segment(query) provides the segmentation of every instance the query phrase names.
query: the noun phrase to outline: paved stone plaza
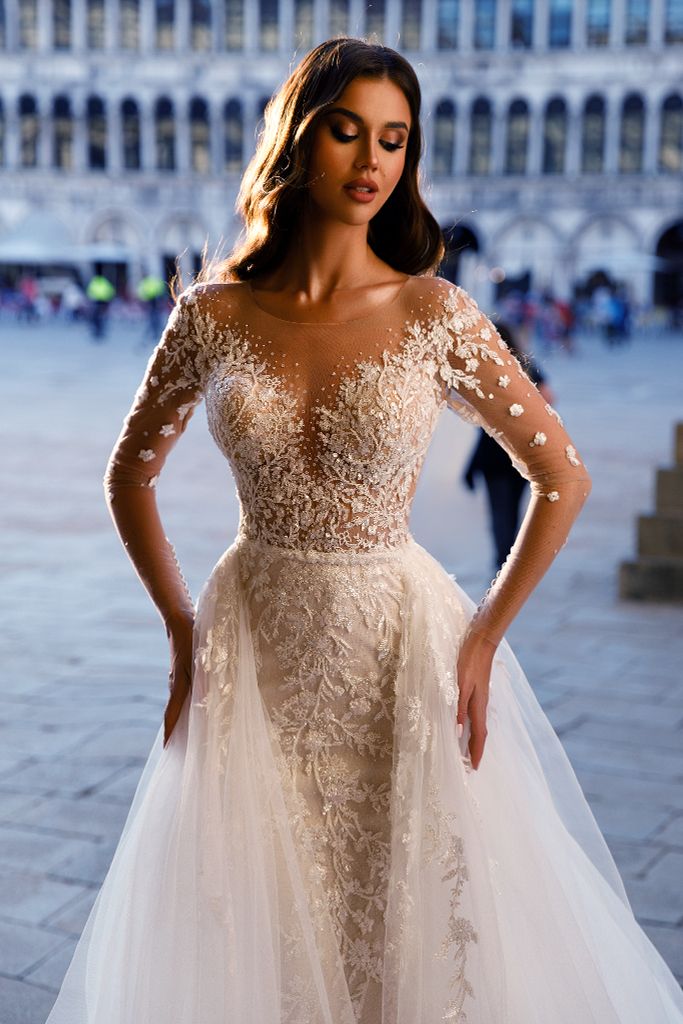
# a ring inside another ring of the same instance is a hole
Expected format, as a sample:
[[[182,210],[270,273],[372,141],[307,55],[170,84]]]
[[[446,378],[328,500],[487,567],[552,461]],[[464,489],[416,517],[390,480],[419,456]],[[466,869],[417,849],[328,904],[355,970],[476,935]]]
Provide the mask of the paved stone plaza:
[[[43,1024],[117,842],[139,774],[159,728],[166,697],[166,642],[163,627],[116,536],[105,505],[101,483],[105,464],[151,349],[140,344],[140,326],[118,323],[102,345],[92,344],[83,325],[19,325],[0,321],[5,372],[0,559],[3,574],[0,713],[0,1024]],[[634,554],[636,514],[652,510],[655,467],[672,463],[673,422],[682,417],[683,337],[639,337],[626,349],[606,350],[598,339],[584,338],[574,359],[558,353],[542,358],[560,412],[593,477],[593,490],[568,543],[509,631],[508,638],[567,751],[623,875],[636,914],[679,978],[683,976],[683,608],[629,604],[617,598],[618,563]],[[174,451],[158,486],[165,526],[194,596],[236,531],[237,508],[229,469],[209,438],[202,406]],[[458,479],[474,435],[471,427],[444,411],[420,484],[414,510],[413,533],[477,600],[492,576],[483,494],[466,492]]]

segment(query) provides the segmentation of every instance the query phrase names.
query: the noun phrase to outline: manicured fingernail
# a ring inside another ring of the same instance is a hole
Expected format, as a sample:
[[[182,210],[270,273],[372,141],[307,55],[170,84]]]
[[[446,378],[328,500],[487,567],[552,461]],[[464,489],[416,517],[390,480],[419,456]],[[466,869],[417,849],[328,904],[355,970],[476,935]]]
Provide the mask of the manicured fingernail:
[[[462,738],[464,727],[462,723],[457,723],[457,735],[459,739]]]

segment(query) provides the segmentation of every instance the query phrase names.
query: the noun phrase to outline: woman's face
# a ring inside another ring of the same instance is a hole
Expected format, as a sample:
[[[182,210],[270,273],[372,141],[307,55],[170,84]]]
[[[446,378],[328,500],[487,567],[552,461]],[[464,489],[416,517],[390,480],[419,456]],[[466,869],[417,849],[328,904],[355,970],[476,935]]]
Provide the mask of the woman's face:
[[[378,80],[358,77],[349,84],[329,111],[322,115],[315,129],[309,171],[309,192],[315,209],[328,217],[350,225],[367,224],[377,213],[389,197],[399,181],[403,172],[411,120],[410,107],[402,90],[389,79]]]

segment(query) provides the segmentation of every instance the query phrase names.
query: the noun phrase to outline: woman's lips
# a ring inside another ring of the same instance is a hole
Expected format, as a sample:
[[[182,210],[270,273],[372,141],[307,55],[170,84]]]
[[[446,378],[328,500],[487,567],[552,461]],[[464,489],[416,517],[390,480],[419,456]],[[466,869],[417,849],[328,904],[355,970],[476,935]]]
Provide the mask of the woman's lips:
[[[344,189],[352,199],[358,202],[365,203],[372,202],[377,193],[373,191],[362,190],[356,187],[350,186],[344,186]]]

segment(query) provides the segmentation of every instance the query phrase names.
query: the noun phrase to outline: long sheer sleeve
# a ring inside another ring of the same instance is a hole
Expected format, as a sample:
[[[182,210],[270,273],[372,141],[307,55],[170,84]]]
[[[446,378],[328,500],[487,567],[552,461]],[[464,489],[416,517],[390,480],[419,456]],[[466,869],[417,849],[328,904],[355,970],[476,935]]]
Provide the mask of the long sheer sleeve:
[[[482,313],[474,299],[460,287],[437,278],[443,312],[436,329],[438,373],[446,389],[446,401],[463,419],[481,426],[503,447],[520,473],[530,482],[531,498],[511,551],[478,606],[469,629],[497,644],[562,547],[591,489],[591,478],[557,412],[545,400],[486,315]]]
[[[198,340],[195,325],[196,290],[190,288],[181,294],[169,316],[161,337],[150,357],[144,375],[108,460],[103,482],[108,506],[120,537],[137,572],[167,626],[177,616],[193,611],[192,599],[177,562],[174,549],[164,532],[157,508],[155,485],[169,453],[185,429],[203,393],[201,372],[198,367]]]

